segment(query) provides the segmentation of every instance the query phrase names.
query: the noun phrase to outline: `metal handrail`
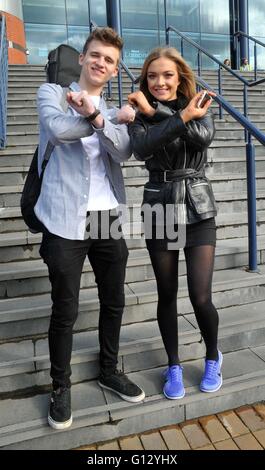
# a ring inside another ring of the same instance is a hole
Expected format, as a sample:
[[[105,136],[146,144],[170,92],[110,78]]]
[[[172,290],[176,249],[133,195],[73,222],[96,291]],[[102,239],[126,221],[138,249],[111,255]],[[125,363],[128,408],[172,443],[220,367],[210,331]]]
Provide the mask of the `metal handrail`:
[[[5,16],[0,14],[0,148],[4,148],[6,144],[6,132],[7,110],[7,101],[8,79],[8,45],[6,37],[6,27]]]
[[[263,47],[265,47],[265,43],[264,43],[250,35],[246,33],[241,31],[238,31],[232,35],[236,38],[238,39],[238,43],[240,44],[240,39],[242,36],[248,38],[246,39],[250,40],[254,42],[254,76],[256,81],[257,79],[257,44]],[[240,48],[236,47],[237,55],[237,61],[240,62],[238,61],[239,55],[239,49]]]
[[[181,37],[181,51],[183,56],[183,42],[184,40],[193,46],[198,50],[198,73],[197,82],[205,88],[214,91],[205,81],[201,79],[201,54],[203,53],[219,65],[218,74],[218,94],[214,99],[219,105],[219,117],[223,118],[223,108],[239,122],[244,127],[245,131],[246,156],[247,176],[248,213],[248,234],[249,272],[258,272],[257,261],[257,244],[256,221],[256,174],[255,151],[255,147],[252,141],[252,135],[265,146],[265,135],[247,119],[248,110],[247,99],[247,86],[253,86],[253,82],[249,83],[246,79],[233,70],[223,64],[211,54],[175,28],[171,26],[167,26],[167,20],[165,20],[166,26],[166,42],[169,46],[169,32],[173,31]],[[244,116],[226,101],[222,96],[222,78],[221,74],[222,69],[225,69],[239,80],[244,83]],[[265,79],[255,81],[255,85],[264,81]]]

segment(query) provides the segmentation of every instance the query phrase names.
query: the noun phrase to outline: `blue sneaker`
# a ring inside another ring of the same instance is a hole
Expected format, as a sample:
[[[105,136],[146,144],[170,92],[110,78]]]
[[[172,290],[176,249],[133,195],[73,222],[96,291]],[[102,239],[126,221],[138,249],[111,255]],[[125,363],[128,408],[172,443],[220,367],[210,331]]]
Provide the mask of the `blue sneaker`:
[[[171,399],[180,399],[184,397],[185,395],[185,391],[183,383],[182,374],[182,372],[183,368],[179,365],[175,365],[168,368],[165,373],[165,384],[163,390],[163,392],[166,398]]]
[[[205,360],[205,370],[200,385],[200,390],[204,392],[215,392],[221,388],[222,384],[222,379],[221,368],[223,360],[223,356],[221,352],[219,350],[218,352],[218,359],[217,361],[211,360]]]

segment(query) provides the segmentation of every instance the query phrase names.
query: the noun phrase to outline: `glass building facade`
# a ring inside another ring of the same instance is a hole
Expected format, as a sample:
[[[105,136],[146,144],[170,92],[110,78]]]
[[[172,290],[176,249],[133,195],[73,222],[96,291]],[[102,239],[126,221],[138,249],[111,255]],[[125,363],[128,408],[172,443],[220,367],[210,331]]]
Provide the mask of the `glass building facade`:
[[[22,0],[27,46],[29,50],[29,64],[42,64],[46,62],[49,51],[61,43],[68,43],[80,51],[89,32],[89,17],[100,26],[106,25],[106,9],[105,0]],[[215,2],[211,0],[166,0],[167,7],[168,23],[181,31],[221,60],[231,57],[232,47],[232,38],[231,33],[236,22],[234,17],[240,0],[219,0]],[[124,52],[124,59],[128,66],[140,66],[148,52],[155,46],[165,44],[165,27],[164,0],[120,0],[121,10],[122,33],[125,41]],[[265,5],[264,0],[252,0],[248,2],[249,30],[250,34],[265,42]],[[190,46],[184,45],[184,57],[193,67],[196,63],[196,51]],[[259,48],[258,53],[258,68],[265,68],[265,49]],[[172,33],[170,43],[180,50],[180,41]],[[202,60],[204,67],[209,68],[215,65],[206,58]],[[253,55],[253,47],[250,46],[250,59]]]

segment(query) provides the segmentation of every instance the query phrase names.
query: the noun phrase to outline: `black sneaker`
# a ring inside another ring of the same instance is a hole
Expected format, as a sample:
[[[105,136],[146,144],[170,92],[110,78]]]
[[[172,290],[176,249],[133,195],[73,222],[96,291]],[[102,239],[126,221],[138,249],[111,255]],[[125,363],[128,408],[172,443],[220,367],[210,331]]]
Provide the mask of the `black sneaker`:
[[[108,375],[100,375],[98,383],[101,387],[112,391],[116,393],[123,399],[130,402],[140,402],[145,398],[145,394],[143,390],[131,381],[128,378],[122,371],[115,370],[114,374]]]
[[[71,402],[71,395],[70,388],[59,388],[52,392],[49,412],[48,417],[48,422],[51,427],[58,430],[63,429],[70,427],[72,423]]]

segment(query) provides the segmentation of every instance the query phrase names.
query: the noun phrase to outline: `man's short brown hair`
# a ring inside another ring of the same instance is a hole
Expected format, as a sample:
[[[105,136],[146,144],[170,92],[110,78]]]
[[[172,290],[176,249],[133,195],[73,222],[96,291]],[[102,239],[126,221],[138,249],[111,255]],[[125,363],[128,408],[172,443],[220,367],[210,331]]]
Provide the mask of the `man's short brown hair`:
[[[89,36],[86,41],[83,48],[83,54],[85,55],[87,51],[89,45],[93,40],[97,40],[112,46],[116,48],[117,48],[120,52],[123,46],[123,40],[118,34],[115,30],[109,27],[105,27],[99,28],[99,27],[95,29],[94,29]]]

